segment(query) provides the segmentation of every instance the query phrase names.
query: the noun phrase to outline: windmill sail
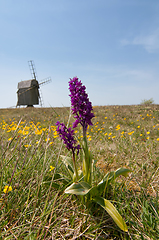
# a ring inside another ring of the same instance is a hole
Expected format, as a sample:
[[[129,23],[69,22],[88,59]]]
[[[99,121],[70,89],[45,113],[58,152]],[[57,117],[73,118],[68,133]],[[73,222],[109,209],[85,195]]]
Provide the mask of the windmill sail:
[[[32,60],[28,61],[28,62],[30,69],[32,77],[32,79],[33,79],[37,80],[37,76],[34,62],[35,61]]]
[[[50,77],[49,77],[47,78],[46,78],[40,81],[39,84],[40,85],[44,85],[50,83],[52,81]]]

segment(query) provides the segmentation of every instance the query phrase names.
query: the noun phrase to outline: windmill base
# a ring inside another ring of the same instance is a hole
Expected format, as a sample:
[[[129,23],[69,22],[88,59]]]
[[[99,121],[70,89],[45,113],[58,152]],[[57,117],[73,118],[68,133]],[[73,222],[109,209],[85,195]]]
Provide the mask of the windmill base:
[[[35,107],[32,105],[27,105],[27,109],[29,107]]]

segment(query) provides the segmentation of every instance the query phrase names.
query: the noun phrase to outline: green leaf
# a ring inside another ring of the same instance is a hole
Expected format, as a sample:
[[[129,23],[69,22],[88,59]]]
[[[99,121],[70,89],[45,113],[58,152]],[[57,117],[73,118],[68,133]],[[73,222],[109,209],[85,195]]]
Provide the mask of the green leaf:
[[[120,168],[116,170],[115,173],[115,178],[116,178],[121,175],[125,176],[126,177],[127,177],[129,172],[133,172],[131,170],[123,168]]]
[[[73,182],[80,181],[82,181],[83,177],[84,178],[82,170],[79,169],[78,172],[78,177],[80,178],[76,179],[76,175],[74,171],[73,179]]]
[[[111,216],[114,221],[118,226],[120,229],[126,232],[128,231],[128,230],[127,226],[125,222],[117,210],[114,206],[110,201],[105,199],[101,197],[96,197],[95,196],[94,201],[97,203],[107,211],[110,216]]]
[[[57,180],[64,183],[65,184],[67,184],[72,181],[72,179],[67,177],[67,176],[64,175],[59,173],[55,173],[54,178],[54,180]]]
[[[69,172],[72,178],[73,178],[74,171],[73,162],[71,158],[63,155],[59,155],[62,157],[62,160]]]
[[[126,177],[127,177],[129,172],[131,172],[131,170],[123,168],[120,168],[115,171],[115,172],[113,171],[109,173],[107,173],[98,185],[98,186],[104,183],[105,181],[108,185],[112,180],[115,180],[118,176],[122,175]]]
[[[96,186],[92,187],[89,191],[89,195],[90,193],[91,197],[99,196],[100,192],[99,191],[98,186]]]
[[[98,186],[106,182],[109,183],[112,178],[113,175],[114,177],[114,172],[109,172],[111,173],[107,173],[104,177],[98,184]]]
[[[117,169],[114,173],[114,171],[111,172],[106,174],[103,179],[99,182],[97,186],[99,193],[101,193],[105,192],[105,191],[107,187],[110,183],[110,182],[114,180],[121,175],[125,176],[126,177],[131,170],[123,168],[121,168]]]
[[[57,189],[61,188],[60,187],[60,184],[56,183],[53,182],[52,184],[52,188],[53,187]]]
[[[83,181],[79,182],[77,182],[72,184],[67,188],[65,189],[65,193],[72,194],[81,195],[85,195],[90,191],[91,187],[89,184]]]

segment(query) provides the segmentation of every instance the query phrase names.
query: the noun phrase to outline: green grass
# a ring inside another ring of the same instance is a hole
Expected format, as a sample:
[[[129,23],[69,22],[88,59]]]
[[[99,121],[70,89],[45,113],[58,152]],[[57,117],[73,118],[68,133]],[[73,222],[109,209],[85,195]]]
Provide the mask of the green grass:
[[[50,108],[0,109],[0,152],[1,156],[0,161],[0,239],[24,239],[28,240],[41,239],[152,239],[159,239],[159,196],[158,198],[159,187],[159,105],[153,105],[147,106],[143,105],[135,106],[102,106],[94,107],[95,118],[93,120],[94,125],[89,127],[87,135],[89,146],[93,154],[93,158],[97,161],[96,166],[96,177],[95,181],[99,182],[105,174],[111,170],[115,170],[120,167],[125,167],[132,170],[128,178],[121,177],[105,192],[105,197],[111,201],[116,207],[126,222],[129,230],[128,234],[122,232],[111,219],[107,213],[98,206],[92,203],[92,208],[87,210],[78,197],[64,194],[64,189],[61,182],[59,189],[55,177],[55,173],[66,171],[60,159],[60,154],[64,155],[68,153],[67,149],[62,144],[56,133],[55,125],[57,121],[63,122],[67,124],[70,112],[69,108]],[[3,192],[5,185],[12,186],[12,191],[5,193]],[[76,133],[77,139],[81,139],[81,130],[79,126]],[[50,166],[56,167],[50,172]],[[72,116],[70,122],[74,121]]]

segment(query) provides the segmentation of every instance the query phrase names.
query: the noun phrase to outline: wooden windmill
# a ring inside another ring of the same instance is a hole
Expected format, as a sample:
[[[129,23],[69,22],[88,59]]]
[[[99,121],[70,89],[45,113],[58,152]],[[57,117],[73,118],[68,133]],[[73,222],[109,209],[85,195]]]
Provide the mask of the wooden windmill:
[[[37,80],[37,76],[34,63],[31,59],[30,61],[28,61],[32,77],[32,79],[30,80],[22,81],[18,83],[18,87],[17,96],[18,97],[17,106],[26,105],[28,106],[26,107],[33,107],[33,105],[39,105],[40,102],[41,107],[43,106],[43,102],[42,95],[41,91],[40,86],[51,82],[51,78],[50,77],[43,80],[39,82]]]

